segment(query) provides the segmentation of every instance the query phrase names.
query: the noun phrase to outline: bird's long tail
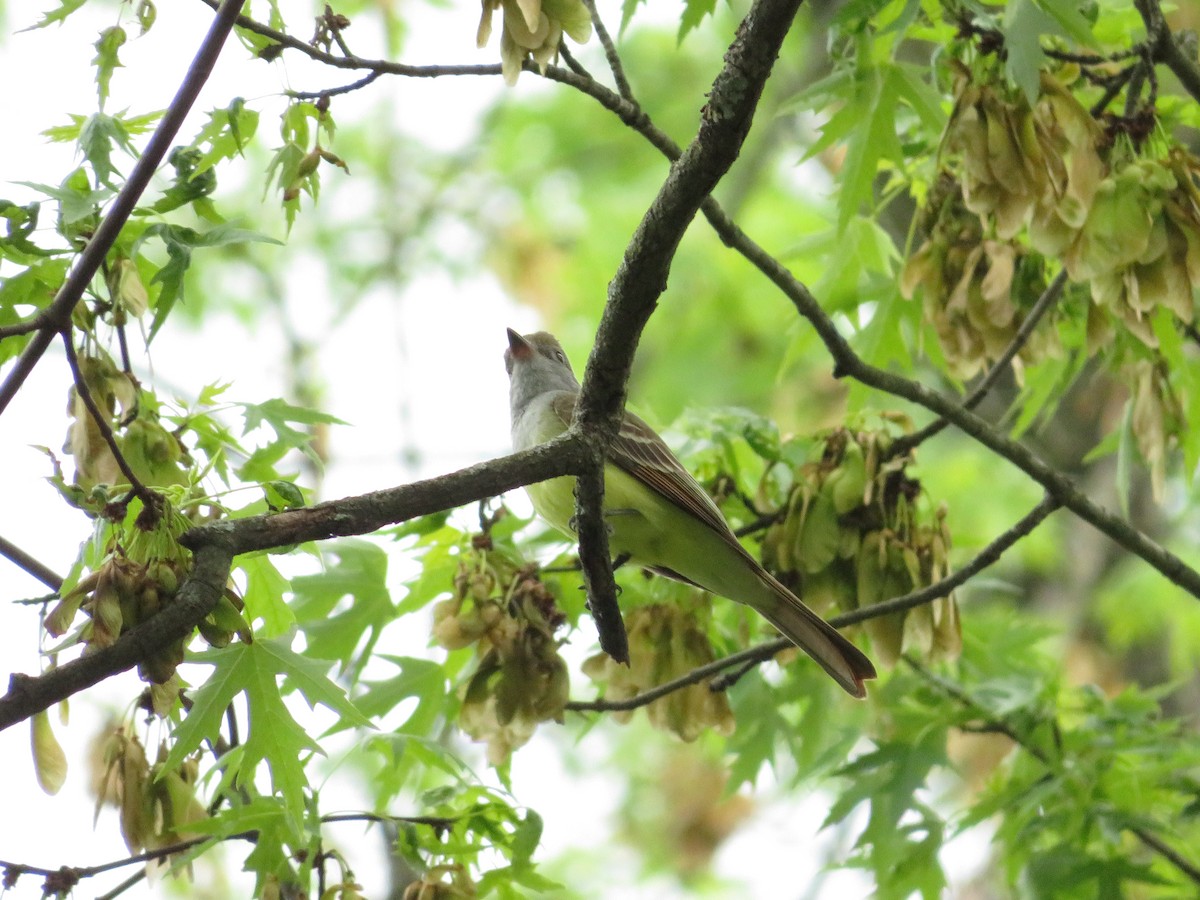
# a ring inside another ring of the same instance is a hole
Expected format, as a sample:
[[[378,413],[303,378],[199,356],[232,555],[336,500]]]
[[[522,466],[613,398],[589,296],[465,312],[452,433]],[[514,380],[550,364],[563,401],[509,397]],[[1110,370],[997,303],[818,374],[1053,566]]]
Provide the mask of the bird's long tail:
[[[761,572],[770,591],[770,601],[755,604],[756,610],[766,618],[785,636],[811,657],[846,691],[857,698],[864,698],[866,693],[863,681],[876,678],[876,669],[863,652],[810,609],[787,588],[766,572]]]

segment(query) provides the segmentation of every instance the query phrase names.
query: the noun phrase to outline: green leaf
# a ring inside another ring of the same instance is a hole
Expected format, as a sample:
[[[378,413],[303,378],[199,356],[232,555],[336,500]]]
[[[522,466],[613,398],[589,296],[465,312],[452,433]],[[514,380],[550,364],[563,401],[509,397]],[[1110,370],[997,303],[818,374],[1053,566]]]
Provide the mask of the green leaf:
[[[717,0],[684,0],[685,7],[681,19],[677,39],[681,42],[687,33],[697,27],[708,16],[714,12]]]
[[[276,398],[259,404],[245,403],[239,404],[242,409],[247,433],[263,424],[274,431],[279,445],[285,449],[301,451],[317,464],[321,463],[312,447],[313,436],[310,432],[296,429],[292,425],[347,424],[336,417],[311,409],[293,405],[280,398]]]
[[[1059,27],[1063,35],[1082,46],[1095,49],[1099,46],[1093,32],[1092,25],[1081,9],[1084,4],[1062,0],[1036,0],[1039,9],[1053,20]]]
[[[100,109],[102,110],[108,97],[111,78],[115,68],[122,66],[117,53],[126,40],[126,32],[119,26],[112,26],[102,31],[95,45],[97,55],[92,61],[97,70],[96,80]]]
[[[64,259],[48,259],[32,265],[17,274],[0,280],[0,325],[14,325],[29,315],[48,307],[64,281],[69,262]],[[18,354],[28,340],[28,336],[12,336],[0,341],[0,364]]]
[[[162,214],[210,195],[217,187],[216,175],[209,169],[202,173],[198,171],[198,165],[201,155],[199,151],[176,146],[168,157],[168,161],[175,169],[175,183],[148,209],[155,213]]]
[[[322,749],[294,719],[283,701],[281,678],[303,695],[310,705],[322,704],[355,725],[370,724],[325,674],[326,664],[295,654],[282,639],[267,639],[248,644],[239,642],[219,650],[211,650],[191,657],[190,661],[214,666],[213,674],[193,695],[193,707],[175,733],[175,742],[163,766],[175,768],[206,739],[215,741],[226,709],[240,693],[245,695],[249,721],[237,778],[240,782],[251,782],[257,766],[264,761],[268,765],[274,790],[281,795],[292,819],[300,821],[307,784],[305,760]]]
[[[69,238],[75,234],[80,223],[92,223],[98,219],[98,207],[115,193],[110,187],[102,187],[92,190],[86,171],[82,168],[78,168],[65,178],[61,186],[57,187],[33,182],[16,182],[35,189],[59,202],[58,227],[60,234]]]
[[[1035,104],[1040,92],[1040,71],[1045,62],[1045,56],[1040,43],[1041,34],[1057,31],[1053,21],[1031,0],[1012,0],[1006,5],[1002,26],[1006,50],[1005,67],[1009,77],[1022,91],[1031,106]]]
[[[41,19],[33,25],[19,31],[18,33],[44,28],[52,24],[64,22],[71,14],[83,6],[88,0],[60,0],[59,6],[51,11],[44,13]]]
[[[647,1],[645,0],[622,0],[621,13],[621,19],[618,34],[624,36],[627,26],[629,25],[638,6]]]
[[[290,630],[295,625],[295,614],[285,600],[285,595],[290,592],[290,582],[279,571],[266,553],[238,557],[237,567],[246,575],[246,587],[243,597],[247,619],[252,623],[258,620],[262,621],[262,627],[255,632],[262,637],[278,637]]]
[[[32,242],[31,237],[36,233],[41,204],[34,201],[22,207],[7,200],[0,200],[0,217],[6,224],[4,236],[0,237],[0,257],[24,265],[32,265],[45,258],[60,255],[68,251],[45,249]]]
[[[513,864],[525,864],[529,862],[540,841],[543,830],[543,820],[535,811],[527,809],[513,835],[511,848]]]
[[[167,251],[168,259],[151,281],[161,287],[154,302],[155,316],[150,329],[150,339],[154,336],[165,321],[175,303],[183,298],[184,277],[190,265],[193,249],[249,242],[281,243],[274,238],[227,223],[216,226],[204,232],[183,226],[164,223],[156,223],[149,226],[134,243],[131,253],[136,253],[144,241],[153,238],[161,239]]]
[[[78,144],[81,152],[91,165],[98,184],[112,185],[112,175],[115,170],[111,159],[114,146],[123,149],[130,157],[137,157],[137,152],[132,144],[124,123],[120,118],[98,113],[86,119],[81,128]]]
[[[325,549],[326,567],[320,574],[294,577],[291,584],[294,595],[292,606],[299,624],[305,635],[308,653],[318,658],[338,661],[342,672],[349,672],[354,679],[370,657],[384,627],[396,618],[396,610],[386,583],[388,559],[379,545],[360,539],[342,539]]]
[[[948,117],[943,107],[943,95],[921,75],[924,70],[915,66],[904,64],[897,64],[893,69],[897,94],[905,103],[917,113],[923,127],[933,134],[940,134],[944,128]]]
[[[390,730],[394,732],[432,737],[435,727],[444,717],[451,698],[446,674],[441,665],[427,659],[381,655],[375,658],[394,664],[399,670],[398,674],[387,680],[367,682],[365,691],[355,698],[355,704],[362,713],[373,720],[381,718],[410,698],[417,698],[417,706],[402,723]]]
[[[842,231],[864,205],[872,206],[875,181],[881,160],[888,159],[903,166],[904,158],[896,128],[895,115],[901,88],[912,93],[911,80],[898,73],[897,67],[887,62],[857,70],[852,81],[836,83],[839,89],[850,93],[843,97],[845,105],[833,114],[821,131],[821,136],[810,149],[805,158],[810,158],[838,142],[846,143],[846,156],[840,176],[840,190],[838,202],[838,231]]]
[[[209,114],[209,120],[193,140],[191,147],[202,152],[195,167],[197,173],[204,172],[218,162],[242,155],[244,149],[256,132],[259,120],[259,112],[246,108],[244,98],[237,97],[226,108],[213,110]]]

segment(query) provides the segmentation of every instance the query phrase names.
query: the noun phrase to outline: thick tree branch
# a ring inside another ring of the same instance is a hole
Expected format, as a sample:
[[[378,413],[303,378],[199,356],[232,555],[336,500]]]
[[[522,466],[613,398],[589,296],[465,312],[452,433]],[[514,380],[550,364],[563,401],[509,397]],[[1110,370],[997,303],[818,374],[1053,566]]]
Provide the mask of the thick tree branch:
[[[0,388],[0,414],[5,410],[44,353],[57,333],[68,329],[72,312],[103,261],[171,145],[177,132],[210,74],[227,36],[245,0],[222,0],[216,16],[175,96],[129,176],[49,307],[43,313],[45,324],[31,339]]]
[[[210,544],[221,544],[235,554],[266,550],[335,537],[366,534],[385,526],[486,499],[525,485],[564,475],[579,474],[588,458],[577,435],[564,435],[546,444],[430,479],[373,492],[273,514],[217,521],[194,529],[181,536],[181,543],[194,550]]]
[[[0,700],[0,731],[112,675],[133,667],[156,651],[191,634],[197,623],[211,611],[224,591],[232,559],[232,552],[218,541],[196,550],[192,568],[175,601],[150,619],[122,635],[110,646],[89,653],[35,677],[12,673],[9,690]]]
[[[13,673],[8,694],[0,698],[0,731],[83,689],[139,663],[152,652],[186,636],[210,612],[224,590],[233,555],[334,537],[369,533],[383,526],[492,497],[526,484],[583,471],[588,454],[578,435],[564,435],[556,440],[525,451],[425,481],[281,513],[212,523],[187,532],[180,541],[194,552],[194,565],[177,601],[146,622],[122,636],[110,647],[96,651],[35,677]]]
[[[629,374],[640,334],[664,291],[677,246],[700,207],[736,159],[752,123],[757,104],[801,0],[757,0],[741,23],[725,57],[725,64],[714,81],[695,138],[672,165],[658,193],[632,235],[609,290],[594,346],[586,365],[572,429],[583,434],[594,451],[593,465],[601,472],[607,448],[618,429],[624,409]],[[581,559],[594,612],[619,621],[614,583],[610,569],[605,576],[599,570],[609,562],[608,542],[601,511],[602,482],[598,476],[591,485],[581,481],[577,501]]]

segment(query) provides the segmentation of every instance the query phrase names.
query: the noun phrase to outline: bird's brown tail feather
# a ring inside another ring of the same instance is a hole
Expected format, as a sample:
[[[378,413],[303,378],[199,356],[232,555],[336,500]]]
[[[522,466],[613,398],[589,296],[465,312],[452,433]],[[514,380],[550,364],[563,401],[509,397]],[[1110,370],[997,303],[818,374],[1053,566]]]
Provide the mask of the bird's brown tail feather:
[[[852,643],[805,605],[792,592],[764,571],[776,602],[769,608],[756,607],[757,611],[770,621],[782,634],[803,650],[849,693],[858,698],[864,698],[866,693],[863,681],[876,678],[876,670],[868,657]]]

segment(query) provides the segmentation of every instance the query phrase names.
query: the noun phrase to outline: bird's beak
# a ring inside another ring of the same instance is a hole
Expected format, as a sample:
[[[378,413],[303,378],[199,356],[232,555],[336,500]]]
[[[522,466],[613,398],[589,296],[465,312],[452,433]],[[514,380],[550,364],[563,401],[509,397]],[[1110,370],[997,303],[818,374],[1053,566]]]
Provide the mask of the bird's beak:
[[[533,345],[517,332],[508,327],[507,332],[509,343],[509,351],[514,358],[523,359],[531,359],[535,352]]]

